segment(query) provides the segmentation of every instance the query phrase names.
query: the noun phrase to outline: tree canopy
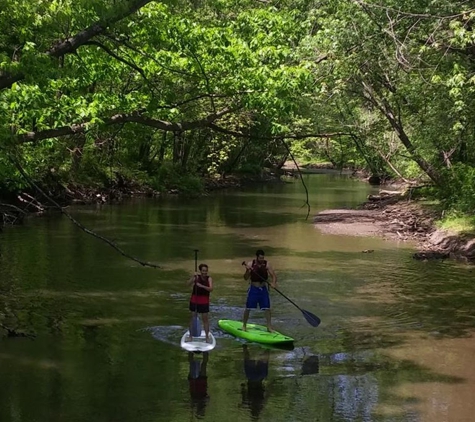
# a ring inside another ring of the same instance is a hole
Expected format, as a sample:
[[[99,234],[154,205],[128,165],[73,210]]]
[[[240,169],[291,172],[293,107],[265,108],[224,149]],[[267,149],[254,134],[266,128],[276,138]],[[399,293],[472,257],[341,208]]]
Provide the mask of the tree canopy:
[[[353,165],[375,173],[430,182],[447,207],[470,213],[475,203],[474,86],[474,11],[467,2],[413,0],[384,2],[353,0],[324,1],[296,0],[283,1],[181,0],[160,1],[144,0],[7,0],[0,13],[0,171],[2,190],[22,189],[27,183],[14,163],[20,163],[33,180],[44,185],[78,183],[98,186],[124,179],[141,181],[159,189],[177,183],[198,190],[200,177],[237,171],[258,172],[265,166],[278,167],[289,157],[289,147],[300,160],[328,160],[338,166]]]

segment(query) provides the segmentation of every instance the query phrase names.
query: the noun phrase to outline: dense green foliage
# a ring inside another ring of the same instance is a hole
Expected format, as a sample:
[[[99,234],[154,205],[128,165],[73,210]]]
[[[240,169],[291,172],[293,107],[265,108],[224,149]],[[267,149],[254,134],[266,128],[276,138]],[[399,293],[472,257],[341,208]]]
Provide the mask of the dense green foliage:
[[[474,68],[474,13],[465,2],[391,1],[383,3],[345,0],[317,2],[306,0],[279,2],[244,1],[58,0],[7,0],[0,13],[0,108],[6,112],[0,114],[0,173],[3,191],[21,189],[28,185],[12,162],[17,159],[32,179],[48,186],[77,184],[97,187],[134,182],[162,189],[200,190],[202,176],[220,176],[232,172],[259,173],[264,167],[279,168],[289,157],[285,141],[300,161],[331,161],[336,167],[349,165],[367,169],[376,174],[431,181],[446,207],[470,213],[475,204]]]

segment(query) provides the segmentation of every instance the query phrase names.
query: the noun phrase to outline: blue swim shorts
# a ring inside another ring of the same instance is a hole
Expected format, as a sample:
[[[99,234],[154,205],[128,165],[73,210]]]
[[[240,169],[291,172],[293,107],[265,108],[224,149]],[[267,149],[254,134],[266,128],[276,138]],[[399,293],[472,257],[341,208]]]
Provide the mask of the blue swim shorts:
[[[270,309],[270,300],[269,293],[266,287],[258,287],[251,285],[249,286],[246,304],[246,309],[257,309],[258,304],[261,310],[265,310]]]

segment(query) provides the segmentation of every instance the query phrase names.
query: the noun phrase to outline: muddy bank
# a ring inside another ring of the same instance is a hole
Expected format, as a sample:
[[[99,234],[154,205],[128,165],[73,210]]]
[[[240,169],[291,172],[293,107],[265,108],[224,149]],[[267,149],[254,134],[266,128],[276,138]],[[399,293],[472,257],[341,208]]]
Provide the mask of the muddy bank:
[[[238,175],[234,174],[223,177],[202,179],[202,188],[196,191],[184,191],[172,188],[160,191],[156,190],[151,187],[122,179],[110,186],[90,187],[79,184],[59,184],[53,187],[39,187],[50,198],[48,199],[38,190],[30,189],[19,192],[0,193],[0,228],[21,223],[25,217],[42,214],[53,211],[59,211],[71,205],[114,204],[120,203],[126,199],[134,197],[156,197],[170,195],[183,195],[195,197],[206,195],[210,192],[230,188],[237,188],[258,183],[277,183],[282,182],[279,175],[272,172],[264,172],[260,175]]]
[[[315,226],[323,233],[356,236],[377,236],[392,240],[406,241],[415,243],[417,250],[413,257],[420,260],[443,259],[450,258],[475,263],[475,234],[461,234],[437,229],[436,222],[440,217],[440,213],[423,206],[420,202],[408,200],[396,194],[385,194],[374,197],[370,196],[368,202],[361,205],[359,209],[346,209],[326,210],[317,214],[314,219]]]

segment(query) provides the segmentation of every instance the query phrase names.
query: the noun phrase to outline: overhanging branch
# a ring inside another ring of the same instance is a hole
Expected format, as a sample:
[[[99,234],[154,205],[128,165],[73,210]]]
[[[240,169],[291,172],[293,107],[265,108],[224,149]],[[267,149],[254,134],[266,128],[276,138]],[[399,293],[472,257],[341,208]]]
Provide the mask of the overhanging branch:
[[[165,131],[178,132],[207,127],[213,122],[225,115],[235,110],[228,107],[220,111],[211,114],[202,119],[192,121],[178,122],[172,122],[150,118],[139,113],[125,114],[126,113],[117,114],[107,119],[103,120],[104,125],[111,125],[129,123],[136,123],[151,127]],[[62,127],[35,132],[29,132],[19,136],[20,143],[35,142],[46,139],[81,133],[85,132],[91,123],[87,122]]]
[[[75,52],[78,48],[86,43],[94,37],[104,32],[112,25],[132,14],[136,12],[141,8],[154,0],[132,0],[122,10],[112,17],[108,19],[98,21],[87,28],[79,32],[75,35],[64,40],[58,42],[46,52],[46,55],[57,58]],[[25,75],[22,74],[0,73],[0,90],[11,87],[14,83],[24,79]]]
[[[132,260],[138,263],[143,266],[146,266],[154,268],[161,268],[160,266],[146,261],[143,261],[127,253],[111,240],[103,236],[98,234],[91,230],[86,227],[64,210],[64,208],[60,205],[52,198],[47,194],[32,180],[23,168],[20,163],[17,159],[10,155],[10,160],[20,173],[25,180],[51,203],[56,208],[79,228],[86,233],[96,238],[101,240],[111,246],[123,256]]]
[[[254,138],[264,140],[272,140],[295,139],[318,138],[331,138],[341,136],[351,136],[351,133],[341,132],[332,132],[328,133],[321,133],[299,134],[293,134],[280,135],[269,137],[257,137],[253,136]],[[234,136],[240,138],[246,138],[250,136],[245,133],[231,130],[223,128],[213,123],[211,123],[207,126],[214,131]]]

